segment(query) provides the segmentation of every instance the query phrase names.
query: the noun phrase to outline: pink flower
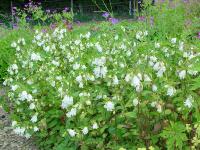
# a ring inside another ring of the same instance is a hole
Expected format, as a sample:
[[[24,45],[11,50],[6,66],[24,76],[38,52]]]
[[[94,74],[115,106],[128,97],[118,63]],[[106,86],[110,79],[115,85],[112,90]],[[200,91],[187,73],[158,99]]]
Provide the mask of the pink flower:
[[[139,16],[138,19],[138,21],[145,21],[145,16]]]
[[[200,40],[200,32],[198,32],[198,37]]]

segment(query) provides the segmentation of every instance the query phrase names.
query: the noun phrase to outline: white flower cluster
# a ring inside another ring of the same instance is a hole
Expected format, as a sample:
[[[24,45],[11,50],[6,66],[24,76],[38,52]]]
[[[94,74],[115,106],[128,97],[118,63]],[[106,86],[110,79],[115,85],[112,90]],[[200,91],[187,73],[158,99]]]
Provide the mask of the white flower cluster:
[[[40,55],[41,54],[36,53],[32,53],[31,56],[31,60],[34,61],[41,61],[42,59]]]
[[[180,70],[182,71],[178,71],[178,75],[181,80],[185,79],[186,75],[186,70]]]
[[[17,122],[15,121],[13,121],[12,124],[13,132],[18,135],[21,136],[28,138],[27,139],[31,137],[31,134],[28,133],[26,128],[24,127],[19,127]],[[36,128],[39,129],[37,127],[33,128],[36,129]]]
[[[34,100],[33,99],[32,95],[27,93],[26,91],[22,91],[19,95],[19,98],[17,98],[21,101],[26,101],[24,100],[30,101]]]
[[[105,103],[104,108],[108,111],[113,111],[114,109],[114,103],[110,101],[109,101]]]
[[[11,75],[17,74],[18,72],[18,68],[17,64],[12,64],[8,69],[8,73]]]
[[[141,40],[148,35],[148,31],[143,31],[145,32],[141,31],[138,31],[136,34],[136,39]]]
[[[12,91],[16,91],[19,87],[18,85],[11,85],[11,89]]]
[[[190,108],[194,105],[192,104],[193,102],[193,98],[190,94],[190,96],[188,96],[184,103],[185,106],[189,108]]]
[[[37,114],[33,115],[31,118],[31,122],[33,123],[37,122],[38,118],[37,119]]]
[[[61,108],[64,109],[68,108],[69,106],[73,105],[73,97],[66,95],[62,101]]]
[[[160,62],[156,60],[158,59],[154,56],[150,56],[149,59],[149,64],[153,69],[154,71],[155,69],[157,77],[162,77],[165,71],[166,71],[166,66],[165,68],[164,62]]]
[[[156,101],[154,101],[150,104],[151,106],[152,107],[157,109],[157,112],[161,113],[162,111],[162,104]]]
[[[104,78],[106,75],[108,71],[107,72],[107,67],[105,66],[106,60],[106,58],[104,57],[100,57],[102,58],[97,58],[91,63],[95,65],[96,65],[93,72],[94,72],[95,77],[100,78]]]
[[[95,45],[97,49],[97,51],[101,53],[103,50],[100,44],[98,43],[95,44]]]
[[[168,96],[172,96],[175,95],[176,91],[176,89],[172,86],[167,85],[165,86],[167,89],[167,94]]]
[[[133,105],[136,107],[139,103],[138,97],[137,99],[136,97],[133,101]]]
[[[13,42],[11,43],[11,47],[16,48],[16,51],[20,51],[21,50],[20,46],[22,46],[26,45],[25,39],[23,38],[19,38],[17,42]]]
[[[83,79],[81,75],[80,75],[78,76],[77,76],[75,80],[79,83],[79,87],[82,88],[83,88]]]
[[[66,115],[69,119],[70,118],[76,115],[77,111],[76,108],[72,108]]]
[[[132,87],[133,86],[136,90],[137,92],[141,92],[143,90],[143,86],[142,81],[146,82],[150,82],[152,81],[149,75],[145,74],[143,75],[140,73],[139,73],[136,75],[127,74],[125,77],[125,81],[130,83]]]
[[[68,133],[71,137],[75,137],[78,133],[73,129],[68,129]],[[82,134],[85,135],[87,135],[89,132],[89,128],[88,127],[84,127],[82,130]],[[91,128],[91,130],[95,130],[99,128],[98,124],[96,123],[94,123]]]

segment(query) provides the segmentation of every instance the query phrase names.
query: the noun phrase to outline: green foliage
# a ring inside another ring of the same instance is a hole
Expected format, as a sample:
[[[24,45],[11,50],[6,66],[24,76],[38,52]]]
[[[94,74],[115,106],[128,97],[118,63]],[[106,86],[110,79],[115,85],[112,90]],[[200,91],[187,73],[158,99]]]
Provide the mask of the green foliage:
[[[126,21],[111,27],[109,23],[95,24],[88,27],[80,27],[71,32],[67,32],[62,26],[45,34],[40,31],[36,31],[32,44],[28,45],[21,43],[13,44],[15,49],[18,45],[21,49],[18,53],[15,64],[10,65],[9,70],[10,77],[15,80],[11,82],[9,77],[4,83],[15,91],[10,91],[9,96],[13,103],[14,107],[13,120],[18,123],[14,126],[16,131],[19,128],[25,128],[25,132],[20,134],[36,136],[39,141],[40,145],[43,149],[48,149],[52,148],[57,149],[69,148],[74,149],[118,149],[122,147],[129,149],[134,145],[137,147],[162,145],[160,138],[166,139],[168,149],[188,147],[187,138],[184,122],[189,122],[193,123],[199,114],[196,110],[200,104],[193,102],[200,100],[196,92],[190,89],[190,85],[197,76],[196,69],[190,66],[199,62],[197,55],[190,59],[193,53],[199,54],[199,49],[189,43],[185,42],[182,50],[181,41],[185,41],[177,38],[155,41],[151,39],[152,35],[145,31],[138,31],[137,25],[130,26]],[[102,68],[106,67],[105,75],[100,76],[94,70],[99,68],[97,63],[103,63]],[[159,75],[158,70],[155,73],[155,66],[148,65],[151,59],[155,63],[165,71]],[[74,100],[72,105],[66,107],[64,103],[73,97]],[[133,84],[137,84],[140,74],[142,79],[137,87]],[[189,115],[190,111],[195,114],[192,118]],[[188,50],[191,46],[194,50]],[[175,122],[170,125],[167,122]],[[75,114],[70,117],[70,113]],[[41,41],[45,42],[41,45]],[[21,68],[19,64],[23,64]],[[152,87],[156,85],[156,89]],[[32,120],[36,117],[36,121]],[[169,137],[173,134],[173,138]],[[30,48],[23,48],[27,46]]]
[[[0,41],[6,53],[0,53],[3,59],[7,58],[9,54],[13,53],[3,69],[9,71],[4,84],[9,88],[8,95],[14,108],[11,115],[13,128],[16,133],[27,138],[31,136],[35,137],[41,149],[69,150],[109,149],[117,150],[132,149],[144,150],[165,149],[199,149],[200,139],[199,89],[200,55],[200,48],[199,39],[193,35],[196,31],[197,23],[186,28],[185,23],[187,19],[183,4],[171,8],[167,2],[151,7],[149,3],[145,3],[145,20],[136,22],[123,21],[115,26],[108,22],[94,23],[81,26],[74,26],[74,30],[67,28],[61,21],[64,14],[55,14],[53,18],[59,22],[54,30],[43,26],[34,26],[35,31],[30,32],[22,30],[15,30],[8,36]],[[35,21],[48,19],[39,7],[34,13],[33,17]],[[66,17],[71,21],[71,14],[65,13]],[[26,13],[22,12],[22,22],[25,18]],[[150,21],[152,16],[154,19],[153,26]],[[196,23],[196,18],[190,18]],[[26,21],[24,25],[29,27]]]
[[[65,25],[71,23],[73,20],[73,14],[70,12],[66,12],[68,11],[64,10],[60,13],[52,12],[47,12],[43,10],[42,6],[38,4],[31,1],[30,1],[28,5],[28,6],[23,9],[18,9],[16,10],[16,14],[15,18],[17,19],[18,26],[22,28],[26,27],[35,26],[47,26],[51,24],[56,24],[54,25],[61,24]]]
[[[67,24],[71,23],[73,16],[68,12],[63,11],[62,13],[53,13],[55,14],[46,13],[43,11],[41,6],[37,5],[34,5],[37,7],[26,7],[25,9],[21,10],[22,9],[17,9],[18,24],[17,30],[11,30],[3,28],[0,28],[0,37],[1,35],[0,41],[0,45],[1,49],[0,54],[0,82],[2,82],[7,74],[7,69],[9,65],[15,58],[15,52],[14,50],[10,48],[10,46],[13,40],[16,40],[23,36],[27,41],[29,43],[31,38],[33,38],[32,29],[29,28],[33,28],[32,27],[37,29],[40,28],[44,28],[44,25],[53,24],[58,25],[58,24],[66,27]],[[28,15],[32,17],[32,21],[31,22],[27,22],[27,17]],[[64,19],[67,22],[63,22]]]
[[[4,81],[4,77],[5,78],[7,74],[7,70],[8,66],[12,63],[15,58],[15,51],[10,47],[12,40],[16,40],[23,35],[27,40],[28,43],[30,41],[31,33],[30,31],[22,30],[9,30],[2,28],[0,30],[0,49],[1,47],[0,54],[0,82]]]
[[[8,27],[12,26],[10,24],[11,18],[10,17],[5,15],[6,14],[2,14],[0,11],[0,24],[4,23],[2,24]]]
[[[169,1],[164,1],[166,2],[161,3],[161,5],[157,5],[153,7],[149,6],[148,8],[149,4],[145,7],[147,7],[145,12],[144,13],[145,16],[147,12],[147,17],[149,17],[149,22],[151,22],[151,18],[153,18],[153,23],[152,30],[156,36],[154,37],[160,39],[161,39],[165,38],[170,35],[172,36],[176,36],[180,37],[182,34],[184,30],[185,14],[185,10],[183,6],[182,5],[178,5],[173,7],[170,5],[176,5],[174,4],[169,3]],[[177,8],[174,8],[175,7]]]
[[[185,143],[187,140],[186,132],[186,128],[185,128],[184,124],[183,124],[179,122],[172,123],[174,122],[172,122],[169,127],[166,128],[162,131],[161,136],[162,137],[166,139],[167,148],[169,149],[169,150],[178,148],[179,149],[183,149],[183,147],[186,148],[186,144]]]

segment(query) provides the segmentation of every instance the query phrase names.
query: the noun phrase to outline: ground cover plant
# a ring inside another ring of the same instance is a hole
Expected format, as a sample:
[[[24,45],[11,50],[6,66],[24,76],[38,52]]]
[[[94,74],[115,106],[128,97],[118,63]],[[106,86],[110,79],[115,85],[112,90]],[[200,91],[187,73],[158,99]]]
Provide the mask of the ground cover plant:
[[[104,14],[108,21],[83,27],[77,26],[73,28],[64,22],[56,24],[54,28],[41,26],[32,28],[32,35],[30,40],[23,36],[11,41],[9,48],[15,51],[15,57],[7,69],[8,75],[2,85],[9,87],[8,95],[11,102],[11,110],[4,101],[4,106],[11,114],[13,128],[16,133],[27,138],[35,137],[41,149],[71,150],[80,149],[84,150],[91,149],[133,150],[156,149],[200,149],[200,126],[199,103],[200,95],[199,91],[200,85],[199,69],[200,61],[200,47],[197,30],[197,16],[191,19],[193,25],[185,25],[186,18],[185,3],[179,3],[173,7],[168,3],[164,3],[151,7],[147,2],[144,6],[145,10],[138,22],[120,22],[108,13]],[[26,20],[21,25],[27,27]]]
[[[15,59],[15,51],[10,45],[13,39],[14,40],[18,40],[19,36],[21,36],[23,33],[24,38],[26,38],[27,45],[30,41],[31,36],[31,32],[28,30],[21,30],[23,29],[11,31],[8,29],[0,28],[0,49],[1,47],[0,54],[0,83],[2,83],[4,79],[7,74],[7,70],[9,65],[13,62],[13,59]]]

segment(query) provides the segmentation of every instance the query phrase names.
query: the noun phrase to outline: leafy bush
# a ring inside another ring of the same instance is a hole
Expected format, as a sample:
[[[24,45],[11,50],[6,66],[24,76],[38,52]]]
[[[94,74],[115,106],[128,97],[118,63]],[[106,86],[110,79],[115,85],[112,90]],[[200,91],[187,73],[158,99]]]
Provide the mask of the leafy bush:
[[[10,47],[11,43],[14,40],[18,40],[20,36],[21,37],[25,38],[28,45],[29,43],[30,45],[30,39],[34,38],[33,37],[33,33],[35,29],[43,29],[43,32],[46,32],[47,28],[47,25],[51,24],[50,28],[47,29],[52,29],[56,27],[57,25],[61,25],[70,28],[72,19],[72,13],[68,12],[67,8],[60,13],[55,13],[47,11],[43,11],[41,5],[37,5],[39,4],[31,1],[29,1],[29,2],[24,9],[17,9],[15,6],[13,9],[15,16],[16,21],[17,19],[17,23],[14,27],[17,28],[13,30],[5,28],[0,28],[0,37],[1,35],[0,41],[0,45],[1,49],[0,54],[0,82],[2,82],[7,74],[7,70],[10,63],[11,64],[12,60],[15,59],[15,51]]]
[[[163,146],[163,141],[161,137],[168,139],[171,134],[167,129],[162,132],[162,128],[176,129],[176,126],[181,126],[180,135],[184,134],[184,138],[180,138],[179,141],[171,141],[176,144],[167,148],[189,147],[191,138],[195,132],[187,135],[185,123],[193,125],[193,120],[198,124],[199,114],[198,110],[199,104],[199,95],[192,88],[193,80],[198,77],[198,70],[192,69],[199,64],[199,49],[183,40],[172,37],[165,41],[152,42],[148,31],[136,31],[120,25],[109,27],[106,22],[102,31],[101,29],[91,32],[83,32],[79,34],[74,33],[62,28],[56,28],[54,31],[47,33],[36,31],[32,44],[28,45],[29,48],[24,48],[25,44],[23,38],[19,43],[13,42],[11,47],[21,47],[17,51],[15,64],[10,65],[8,71],[10,76],[3,84],[10,86],[11,90],[9,96],[15,109],[12,113],[14,131],[19,134],[28,137],[32,135],[36,136],[42,141],[40,146],[44,149],[54,148],[57,149],[79,149],[118,149],[122,147],[129,149],[145,146]],[[177,122],[174,128],[168,122]]]
[[[10,30],[3,28],[1,29],[0,30],[0,49],[1,47],[0,54],[0,82],[2,82],[6,76],[7,75],[7,71],[8,67],[13,61],[14,58],[15,60],[15,50],[14,50],[10,47],[12,40],[16,40],[23,35],[24,39],[25,37],[28,44],[30,42],[31,32],[28,30]]]
[[[53,11],[49,10],[44,11],[41,5],[41,3],[34,2],[30,0],[28,4],[25,5],[24,9],[18,9],[14,7],[13,10],[15,14],[15,19],[20,27],[27,27],[29,28],[31,26],[35,27],[36,26],[43,26],[48,25],[50,24],[55,26],[58,24],[62,24],[66,25],[70,24],[73,19],[73,15],[69,10],[69,8],[63,8],[65,9],[61,12],[55,12],[57,11],[51,12]]]

